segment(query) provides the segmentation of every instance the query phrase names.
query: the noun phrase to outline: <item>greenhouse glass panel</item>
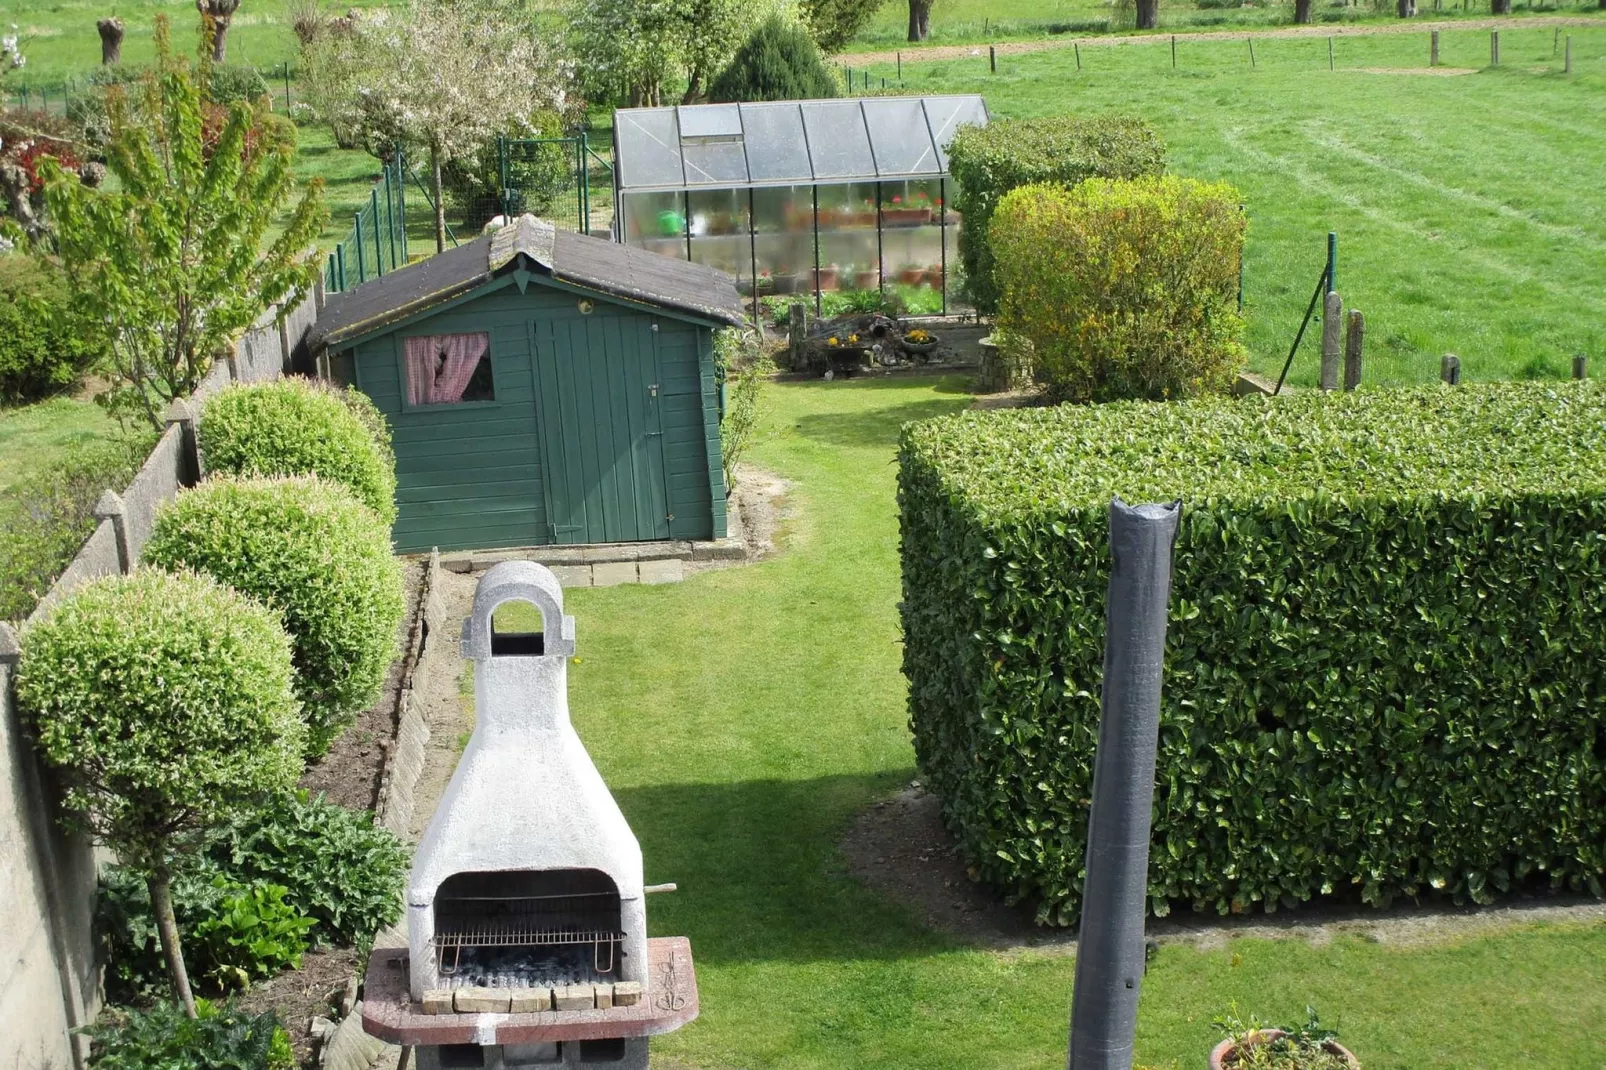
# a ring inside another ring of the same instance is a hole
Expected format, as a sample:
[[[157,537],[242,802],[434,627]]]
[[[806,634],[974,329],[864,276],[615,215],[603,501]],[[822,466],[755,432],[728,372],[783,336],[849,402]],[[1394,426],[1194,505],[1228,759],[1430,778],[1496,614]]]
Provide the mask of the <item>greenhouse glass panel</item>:
[[[678,191],[625,193],[620,198],[623,235],[626,243],[650,251],[683,259],[687,258],[685,195]]]
[[[823,292],[845,289],[868,289],[874,287],[860,284],[876,276],[879,259],[879,237],[876,208],[877,184],[873,182],[821,185],[817,189],[819,212],[819,246],[818,289]]]
[[[742,104],[741,110],[750,179],[755,182],[809,181],[814,177],[800,109],[795,102],[759,104]]]
[[[711,104],[709,105],[681,106],[677,108],[680,135],[683,140],[698,138],[740,138],[743,133],[742,121],[738,104]]]
[[[654,108],[616,111],[616,131],[615,136],[619,181],[622,188],[663,186],[679,188],[686,182],[681,158],[680,137],[674,108]]]
[[[898,175],[935,174],[940,170],[937,154],[930,135],[921,101],[914,99],[881,98],[864,100],[862,104],[878,173],[883,177]]]
[[[931,136],[936,146],[939,159],[938,171],[945,172],[949,169],[947,151],[960,125],[969,125],[987,126],[988,113],[981,97],[971,97],[951,96],[947,97],[927,97],[922,100],[925,110]]]
[[[737,290],[745,295],[751,293],[753,257],[748,212],[747,190],[694,190],[687,194],[691,260],[723,271],[737,279]]]
[[[800,105],[808,141],[808,148],[814,167],[815,177],[819,179],[873,177],[877,174],[862,111],[857,101],[828,101],[824,102],[807,102]]]
[[[753,191],[754,254],[757,266],[759,292],[767,296],[812,292],[811,275],[814,263],[813,188],[810,184],[791,186],[758,188]]]
[[[936,179],[881,182],[881,269],[887,293],[895,293],[910,313],[926,315],[942,312],[943,263],[943,235],[940,216],[941,182]]]

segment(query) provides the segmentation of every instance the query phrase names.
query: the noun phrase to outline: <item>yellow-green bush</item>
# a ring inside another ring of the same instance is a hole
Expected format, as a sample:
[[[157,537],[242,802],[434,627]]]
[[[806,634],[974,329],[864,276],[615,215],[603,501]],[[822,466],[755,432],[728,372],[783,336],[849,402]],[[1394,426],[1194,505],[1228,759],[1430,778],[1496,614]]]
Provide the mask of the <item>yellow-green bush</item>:
[[[989,229],[1000,289],[999,328],[1030,340],[1051,393],[1062,400],[1168,399],[1228,390],[1244,362],[1242,319],[1235,308],[1238,265],[1246,227],[1236,191],[1228,185],[1160,175],[1132,180],[1091,179],[1073,188],[1036,184],[1011,191],[1002,201]]]
[[[205,403],[197,433],[207,472],[241,476],[284,476],[313,475],[345,485],[389,525],[396,519],[394,462],[383,420],[371,403],[350,400],[321,384],[295,378],[260,384],[235,386],[217,393]]]
[[[401,570],[390,549],[388,528],[343,485],[310,477],[272,479],[212,479],[182,494],[162,508],[143,554],[146,562],[160,568],[197,570],[244,593],[279,613],[292,640],[298,693],[305,707],[310,754],[322,754],[351,718],[375,700],[396,650],[397,631],[404,609]]]
[[[997,312],[999,292],[989,234],[990,222],[1002,198],[1013,189],[1042,182],[1068,187],[1094,177],[1125,179],[1164,173],[1166,149],[1157,134],[1141,119],[1117,115],[1081,117],[1064,115],[1023,119],[1006,119],[983,126],[961,125],[949,149],[950,172],[954,180],[953,208],[964,220],[958,243],[965,294],[978,310],[990,314]]]

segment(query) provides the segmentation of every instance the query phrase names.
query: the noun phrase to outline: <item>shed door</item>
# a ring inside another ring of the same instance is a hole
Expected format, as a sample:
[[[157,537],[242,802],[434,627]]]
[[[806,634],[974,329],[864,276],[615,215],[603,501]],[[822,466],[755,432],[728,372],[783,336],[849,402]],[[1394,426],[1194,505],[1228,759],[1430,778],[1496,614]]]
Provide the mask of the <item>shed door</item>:
[[[552,542],[591,543],[660,540],[670,538],[660,416],[655,327],[646,316],[612,314],[599,307],[592,315],[539,321],[534,326],[537,355],[537,413],[541,430]]]

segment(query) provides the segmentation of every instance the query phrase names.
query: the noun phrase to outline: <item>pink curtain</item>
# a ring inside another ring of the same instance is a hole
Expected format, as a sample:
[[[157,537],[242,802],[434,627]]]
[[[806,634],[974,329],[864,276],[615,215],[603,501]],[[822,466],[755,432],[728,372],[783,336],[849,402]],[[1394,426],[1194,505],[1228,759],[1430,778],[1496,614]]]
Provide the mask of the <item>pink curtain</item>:
[[[411,337],[405,340],[408,404],[413,405],[446,404],[459,402],[479,363],[489,349],[489,334],[480,333]]]

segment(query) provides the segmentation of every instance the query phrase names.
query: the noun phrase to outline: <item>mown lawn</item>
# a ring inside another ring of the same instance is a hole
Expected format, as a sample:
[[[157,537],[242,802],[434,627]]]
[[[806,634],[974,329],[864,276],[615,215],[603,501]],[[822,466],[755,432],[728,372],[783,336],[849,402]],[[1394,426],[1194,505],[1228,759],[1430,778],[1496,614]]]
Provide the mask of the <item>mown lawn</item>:
[[[678,881],[680,891],[652,901],[653,933],[690,935],[697,959],[704,1015],[688,1029],[655,1043],[657,1052],[688,1067],[1048,1068],[1062,1065],[1075,961],[1061,953],[981,951],[925,929],[904,910],[879,899],[846,874],[835,844],[856,813],[915,778],[899,663],[894,444],[901,423],[955,410],[969,402],[960,379],[788,383],[774,389],[756,460],[795,482],[786,552],[764,564],[703,574],[676,586],[575,590],[567,604],[578,619],[578,655],[569,675],[575,723],[643,843],[649,882]],[[1236,940],[1220,951],[1162,947],[1145,981],[1137,1057],[1150,1066],[1198,1067],[1216,1037],[1210,1021],[1236,1000],[1242,1012],[1291,1020],[1310,1002],[1353,1044],[1369,1070],[1596,1067],[1606,1063],[1606,1031],[1590,1027],[1606,1013],[1606,986],[1599,983],[1606,925],[1519,926],[1495,935],[1400,948],[1345,937],[1319,948],[1298,940]]]
[[[92,402],[63,397],[16,408],[0,408],[0,503],[12,485],[31,473],[45,468],[71,453],[74,448],[107,438],[117,433],[119,426]]]
[[[905,83],[919,93],[983,92],[994,117],[1121,111],[1151,121],[1167,141],[1172,172],[1231,182],[1241,191],[1250,222],[1244,284],[1253,367],[1274,374],[1284,359],[1324,263],[1327,231],[1340,235],[1339,290],[1367,319],[1367,380],[1407,383],[1435,378],[1443,352],[1459,353],[1467,378],[1565,377],[1574,352],[1594,353],[1596,374],[1606,365],[1606,300],[1599,283],[1606,256],[1606,218],[1599,210],[1598,176],[1606,163],[1606,27],[1573,28],[1574,75],[1563,76],[1552,29],[1502,30],[1502,66],[1487,70],[1490,35],[1469,30],[1443,33],[1441,63],[1473,72],[1450,78],[1398,72],[1427,67],[1426,33],[1338,37],[1330,73],[1327,38],[1257,40],[1253,70],[1245,41],[1180,41],[1175,70],[1166,43],[1137,43],[1081,48],[1081,71],[1069,50],[1000,57],[1000,74],[988,74],[986,57],[904,64]],[[1309,337],[1292,381],[1315,382],[1315,339]]]

